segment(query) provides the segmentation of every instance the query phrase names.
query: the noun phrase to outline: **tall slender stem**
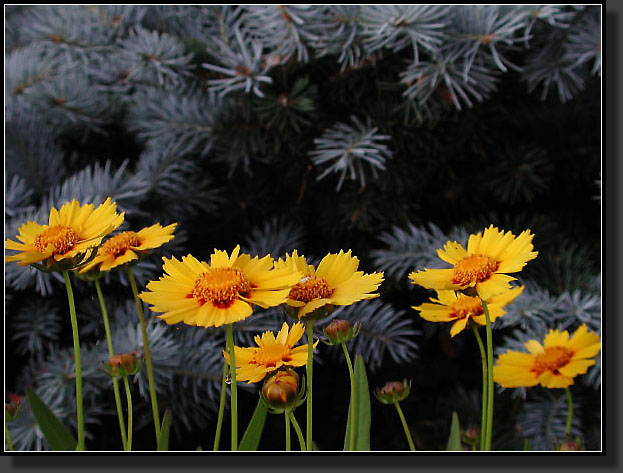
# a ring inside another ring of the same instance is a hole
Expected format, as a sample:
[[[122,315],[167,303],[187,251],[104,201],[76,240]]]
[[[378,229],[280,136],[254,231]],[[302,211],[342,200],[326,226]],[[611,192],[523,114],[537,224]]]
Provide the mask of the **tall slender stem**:
[[[109,355],[109,357],[114,357],[114,349],[111,335],[108,314],[100,284],[98,279],[95,279],[94,283],[96,288],[100,305],[105,331]],[[117,377],[112,377],[114,396],[123,446],[126,450],[126,442],[127,444],[125,421],[123,411],[121,404],[121,398],[118,381]]]
[[[285,429],[285,450],[287,451],[291,451],[291,447],[290,428],[290,423],[289,421],[288,410],[284,411]]]
[[[159,443],[160,435],[160,422],[155,383],[152,364],[150,347],[148,339],[142,303],[139,298],[135,279],[131,268],[130,266],[127,270],[128,275],[135,301],[140,323],[143,342],[143,347],[147,371],[150,394],[157,444]]]
[[[132,445],[133,417],[132,398],[129,384],[127,376],[123,376],[123,378],[125,389],[127,402],[128,416],[128,427],[126,449],[127,451],[131,451]]]
[[[293,411],[289,411],[288,415],[297,435],[298,438],[301,451],[305,451],[306,450],[306,446],[303,434],[301,429],[294,415]]]
[[[14,447],[12,442],[8,426],[8,423],[5,417],[5,436],[7,444],[7,447],[9,451],[14,451]]]
[[[75,364],[76,388],[76,403],[77,415],[78,435],[77,450],[82,451],[85,449],[85,442],[84,421],[82,387],[82,378],[81,361],[79,339],[77,320],[73,292],[69,275],[67,271],[63,272],[68,298],[72,331]]]
[[[411,451],[415,451],[415,446],[404,415],[398,401],[395,401],[394,404],[396,408],[402,424]]]
[[[476,325],[471,325],[474,333],[480,350],[482,371],[482,396],[481,419],[481,433],[479,442],[481,451],[484,450],[484,436],[486,431],[487,411],[487,395],[488,387],[487,364],[487,358],[484,346]]]
[[[221,433],[224,414],[224,410],[226,394],[226,379],[228,366],[226,362],[223,365],[223,370],[221,388],[219,407],[218,417],[216,430],[214,442],[213,451],[218,451],[219,447]]]
[[[347,363],[348,368],[350,377],[351,393],[350,412],[350,417],[351,421],[350,423],[351,431],[349,439],[350,443],[349,447],[350,451],[354,451],[355,449],[356,421],[357,403],[355,387],[354,382],[354,373],[351,360],[345,343],[341,341],[341,345],[344,352]]]
[[[490,451],[492,442],[493,410],[493,406],[494,400],[493,396],[494,392],[493,381],[493,352],[492,329],[490,317],[486,301],[481,299],[485,317],[486,323],[487,360],[487,417],[485,443],[485,450]]]
[[[235,354],[233,336],[233,329],[232,324],[226,324],[227,349],[229,354],[230,362],[231,392],[231,451],[237,451],[238,445],[237,418],[237,390],[236,373]]]
[[[573,415],[573,402],[571,393],[569,388],[565,386],[565,390],[567,397],[568,405],[568,409],[564,441],[567,442],[569,441],[571,430]]]
[[[313,320],[311,320],[307,322],[306,321],[308,348],[308,357],[306,367],[308,384],[307,387],[307,413],[306,436],[306,442],[307,452],[312,450],[312,387],[313,375]]]

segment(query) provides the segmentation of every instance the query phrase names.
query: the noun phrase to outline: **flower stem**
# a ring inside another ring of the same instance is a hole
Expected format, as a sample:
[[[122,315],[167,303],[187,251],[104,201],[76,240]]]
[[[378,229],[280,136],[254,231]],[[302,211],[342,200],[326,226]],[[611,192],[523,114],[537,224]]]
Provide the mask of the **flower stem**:
[[[14,451],[14,447],[11,439],[7,421],[5,416],[5,436],[7,444],[7,447],[9,451]]]
[[[127,271],[137,309],[142,335],[144,352],[148,378],[150,394],[157,444],[159,443],[160,435],[160,421],[153,370],[150,347],[148,339],[145,320],[143,312],[143,306],[138,296],[138,292],[135,279],[131,267],[128,267]]]
[[[351,421],[350,423],[351,431],[349,439],[350,441],[349,450],[354,452],[355,448],[356,422],[357,402],[354,381],[354,373],[351,359],[348,352],[345,342],[340,342],[341,345],[344,352],[348,367],[350,378],[351,391],[350,414]]]
[[[219,447],[222,425],[224,414],[224,410],[226,394],[226,384],[227,370],[228,366],[226,361],[223,366],[223,370],[221,388],[219,407],[218,417],[215,437],[213,451],[218,451]]]
[[[284,411],[285,427],[285,450],[287,451],[291,451],[291,447],[290,428],[290,423],[289,421],[288,410]]]
[[[481,419],[481,433],[479,443],[480,441],[480,451],[484,450],[484,436],[486,431],[487,411],[487,390],[488,392],[487,359],[485,349],[476,325],[471,325],[474,333],[480,350],[482,370],[482,396]]]
[[[94,283],[96,288],[100,305],[105,331],[109,355],[110,357],[114,356],[114,350],[109,323],[108,315],[100,283],[98,279],[95,279]],[[115,399],[116,407],[123,446],[126,450],[126,442],[127,444],[125,421],[121,403],[121,398],[118,381],[116,377],[112,377],[114,395]]]
[[[312,450],[312,391],[313,369],[313,320],[306,321],[308,348],[308,357],[306,366],[307,376],[307,410],[306,439],[307,452]]]
[[[573,402],[571,393],[569,388],[565,386],[565,391],[567,396],[568,404],[568,411],[566,424],[565,435],[565,442],[568,442],[570,437],[572,423],[573,415]]]
[[[226,342],[230,360],[231,391],[231,451],[237,451],[238,444],[237,421],[237,388],[236,375],[235,354],[233,336],[233,329],[232,324],[226,324]]]
[[[69,275],[67,271],[63,272],[68,298],[72,331],[75,364],[76,388],[76,403],[77,415],[78,435],[77,450],[82,451],[85,449],[85,439],[84,424],[83,407],[82,384],[82,378],[81,361],[79,339],[77,320],[73,292]]]
[[[492,329],[488,307],[486,301],[481,299],[485,317],[486,323],[487,360],[487,418],[486,425],[485,446],[484,450],[489,451],[491,450],[492,438],[493,416],[494,393],[493,380],[493,352]]]
[[[398,401],[395,401],[394,404],[397,410],[399,416],[401,420],[402,425],[409,444],[410,448],[411,451],[415,451],[415,447],[404,415]]]
[[[289,411],[288,414],[290,418],[290,420],[294,428],[298,438],[300,446],[301,451],[305,451],[306,450],[306,446],[304,438],[300,427],[294,415],[293,411]]]
[[[123,376],[123,378],[125,389],[127,402],[128,416],[128,427],[126,449],[127,451],[131,451],[132,445],[133,416],[132,402],[132,398],[129,384],[127,376]]]

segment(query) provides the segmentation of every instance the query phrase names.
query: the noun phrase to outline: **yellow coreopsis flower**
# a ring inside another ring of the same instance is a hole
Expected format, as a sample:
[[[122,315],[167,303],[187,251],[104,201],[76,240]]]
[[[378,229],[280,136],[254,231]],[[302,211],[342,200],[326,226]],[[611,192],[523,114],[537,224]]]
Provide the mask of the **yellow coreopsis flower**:
[[[586,373],[587,369],[596,363],[592,358],[599,352],[601,346],[599,335],[589,332],[585,324],[577,329],[570,338],[567,331],[550,330],[543,340],[543,345],[536,340],[530,340],[525,343],[528,353],[514,351],[510,350],[499,356],[496,364],[493,369],[493,380],[505,388],[524,387],[530,387],[538,384],[547,388],[565,388],[572,384],[575,376]]]
[[[451,241],[447,242],[443,249],[438,249],[437,254],[443,260],[452,265],[450,269],[428,269],[411,273],[409,277],[413,283],[430,289],[441,290],[464,290],[473,287],[481,298],[486,300],[497,294],[510,289],[509,282],[517,279],[507,274],[521,271],[527,262],[535,258],[539,252],[533,251],[532,240],[534,236],[528,229],[517,236],[510,232],[501,231],[492,225],[481,233],[470,235],[466,250],[460,243]]]
[[[373,293],[383,281],[383,273],[366,274],[362,271],[358,271],[359,259],[351,255],[351,250],[345,253],[341,251],[337,254],[329,254],[324,257],[316,269],[313,265],[307,264],[305,256],[299,256],[296,250],[291,254],[286,254],[286,260],[279,259],[275,264],[276,268],[288,269],[288,271],[301,273],[302,276],[290,291],[286,303],[295,309],[299,319],[310,317],[313,312],[326,306],[350,305],[361,300],[378,297],[379,293]]]
[[[438,290],[436,299],[431,298],[431,303],[425,303],[411,308],[419,311],[422,318],[428,321],[437,322],[453,322],[450,333],[452,337],[463,331],[470,319],[481,326],[486,324],[482,300],[476,296],[470,296],[451,290]],[[502,316],[506,313],[504,307],[514,301],[517,296],[523,292],[524,286],[508,290],[496,295],[485,301],[487,305],[491,322]]]
[[[254,339],[258,347],[243,348],[234,346],[234,350],[236,366],[236,381],[248,381],[248,383],[255,383],[260,381],[268,374],[284,366],[298,367],[306,365],[308,358],[308,347],[304,345],[297,347],[293,347],[301,338],[305,331],[303,323],[296,323],[289,329],[287,323],[284,322],[276,337],[272,332],[268,331],[263,333],[261,337],[257,334]],[[229,356],[228,352],[222,352],[228,364]],[[314,347],[318,344],[317,340]]]
[[[4,242],[7,249],[20,252],[6,257],[6,261],[15,261],[21,266],[37,263],[42,263],[49,269],[67,270],[74,269],[83,259],[88,250],[96,247],[101,243],[102,238],[118,227],[124,221],[124,213],[118,214],[116,210],[116,204],[109,198],[95,209],[93,204],[82,205],[76,200],[65,203],[58,211],[55,207],[51,209],[47,226],[31,221],[24,224],[19,228],[18,242],[8,239]]]
[[[169,324],[181,322],[194,326],[215,327],[233,323],[245,319],[253,313],[252,304],[265,308],[279,305],[285,302],[291,287],[300,279],[300,275],[283,269],[273,269],[274,261],[270,255],[261,258],[239,253],[241,248],[237,245],[229,257],[226,251],[217,250],[211,255],[210,264],[198,260],[189,254],[180,261],[174,257],[170,258],[163,257],[165,274],[157,281],[152,281],[147,284],[147,291],[140,294],[142,300],[152,305],[151,310],[162,313],[159,317]]]
[[[144,228],[137,232],[131,231],[125,231],[113,236],[103,243],[99,249],[95,258],[85,265],[79,272],[86,273],[98,266],[99,271],[108,271],[116,267],[124,265],[136,261],[145,253],[151,249],[157,248],[173,239],[173,232],[177,224],[176,222],[165,227],[158,223],[148,227]]]

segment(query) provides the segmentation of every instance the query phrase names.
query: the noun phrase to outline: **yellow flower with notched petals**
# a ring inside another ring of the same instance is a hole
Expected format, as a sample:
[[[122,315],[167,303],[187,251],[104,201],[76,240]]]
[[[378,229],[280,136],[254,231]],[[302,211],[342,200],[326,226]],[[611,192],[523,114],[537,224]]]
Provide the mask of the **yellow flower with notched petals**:
[[[308,345],[294,346],[301,338],[305,331],[303,323],[296,323],[289,329],[287,323],[284,322],[276,337],[272,332],[268,331],[263,333],[261,337],[257,334],[254,339],[258,347],[243,348],[234,346],[234,351],[236,366],[236,380],[251,383],[259,382],[268,374],[284,366],[298,367],[306,365],[308,358]],[[228,353],[224,351],[223,354],[228,364],[230,359]],[[317,340],[314,347],[318,344]]]
[[[55,207],[51,209],[47,225],[42,225],[30,220],[19,228],[18,242],[9,239],[5,240],[5,248],[20,252],[6,257],[6,261],[15,261],[21,266],[37,263],[42,263],[49,268],[66,270],[71,269],[81,261],[89,249],[97,247],[101,243],[102,238],[118,227],[124,221],[124,213],[116,214],[116,204],[109,198],[95,209],[93,204],[82,205],[76,200],[65,203],[58,211]]]
[[[163,313],[159,317],[169,324],[181,322],[194,326],[215,327],[233,323],[246,318],[253,314],[252,304],[265,308],[279,305],[285,302],[291,287],[300,279],[300,274],[291,272],[284,269],[279,270],[273,269],[274,261],[270,255],[261,258],[239,253],[241,248],[237,245],[229,257],[226,251],[217,250],[211,255],[210,264],[198,260],[190,254],[178,261],[175,257],[169,258],[163,257],[165,274],[156,281],[150,281],[147,285],[147,291],[141,293],[139,297],[152,306],[150,310]]]
[[[601,346],[599,336],[595,333],[589,332],[585,324],[577,329],[570,338],[567,331],[550,330],[543,340],[543,345],[536,340],[530,340],[525,343],[528,353],[514,351],[510,350],[499,356],[496,364],[493,369],[494,381],[506,388],[523,387],[530,387],[538,384],[547,388],[565,388],[572,384],[575,376],[586,373],[589,367],[595,364],[595,360],[591,359],[599,352]]]
[[[527,262],[535,258],[538,252],[533,251],[532,240],[534,236],[528,229],[517,236],[510,232],[500,231],[492,225],[481,233],[469,237],[467,249],[457,242],[447,242],[443,249],[437,250],[438,256],[447,263],[451,264],[453,268],[443,269],[428,269],[411,273],[409,277],[413,283],[433,290],[462,290],[473,288],[482,299],[486,300],[495,295],[510,289],[509,283],[516,279],[508,274],[521,271]]]
[[[351,250],[345,253],[341,251],[337,254],[328,254],[322,259],[317,268],[307,263],[306,258],[295,251],[291,254],[286,254],[286,260],[279,259],[274,267],[287,269],[292,272],[302,273],[302,277],[291,289],[286,302],[290,306],[296,309],[298,318],[302,319],[324,306],[341,305],[350,305],[361,300],[378,297],[379,293],[373,293],[379,286],[383,280],[383,273],[366,274],[362,271],[358,271],[359,259],[351,255]]]
[[[108,271],[116,267],[124,265],[136,261],[145,253],[151,249],[157,248],[175,238],[172,234],[177,224],[177,222],[164,227],[158,223],[148,227],[144,228],[137,232],[131,231],[125,231],[111,237],[101,245],[95,258],[85,265],[79,272],[85,273],[97,267],[101,271]]]
[[[438,290],[436,299],[431,299],[431,303],[425,303],[411,308],[419,311],[422,318],[428,321],[437,322],[454,322],[450,332],[452,337],[463,331],[470,319],[481,326],[486,324],[483,306],[480,297],[467,295],[450,290]],[[514,301],[516,297],[523,292],[524,286],[508,290],[492,297],[486,301],[491,323],[506,313],[504,307]]]

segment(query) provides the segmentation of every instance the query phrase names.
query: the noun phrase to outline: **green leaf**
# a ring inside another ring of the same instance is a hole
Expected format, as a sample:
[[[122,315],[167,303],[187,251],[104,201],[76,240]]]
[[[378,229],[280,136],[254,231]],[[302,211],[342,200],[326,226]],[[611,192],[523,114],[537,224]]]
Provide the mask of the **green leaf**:
[[[77,446],[77,442],[71,434],[50,409],[33,390],[27,389],[26,394],[30,407],[38,424],[41,431],[46,439],[51,450],[56,451],[69,451],[76,450]]]
[[[160,431],[160,438],[159,436],[157,451],[168,451],[169,447],[170,420],[171,416],[170,415],[170,411],[168,408],[165,412],[163,419],[162,424]]]
[[[452,416],[450,436],[449,437],[446,450],[449,451],[461,451],[463,450],[460,439],[460,427],[457,413],[454,411]]]
[[[241,451],[257,451],[261,437],[267,414],[267,410],[260,398],[253,415],[245,432],[238,448]]]
[[[356,401],[355,405],[356,427],[355,433],[356,437],[354,442],[356,451],[370,451],[370,437],[371,415],[370,396],[367,376],[364,363],[360,354],[356,356],[354,371],[354,380]],[[349,405],[347,421],[344,450],[350,450],[351,414],[351,409]]]

